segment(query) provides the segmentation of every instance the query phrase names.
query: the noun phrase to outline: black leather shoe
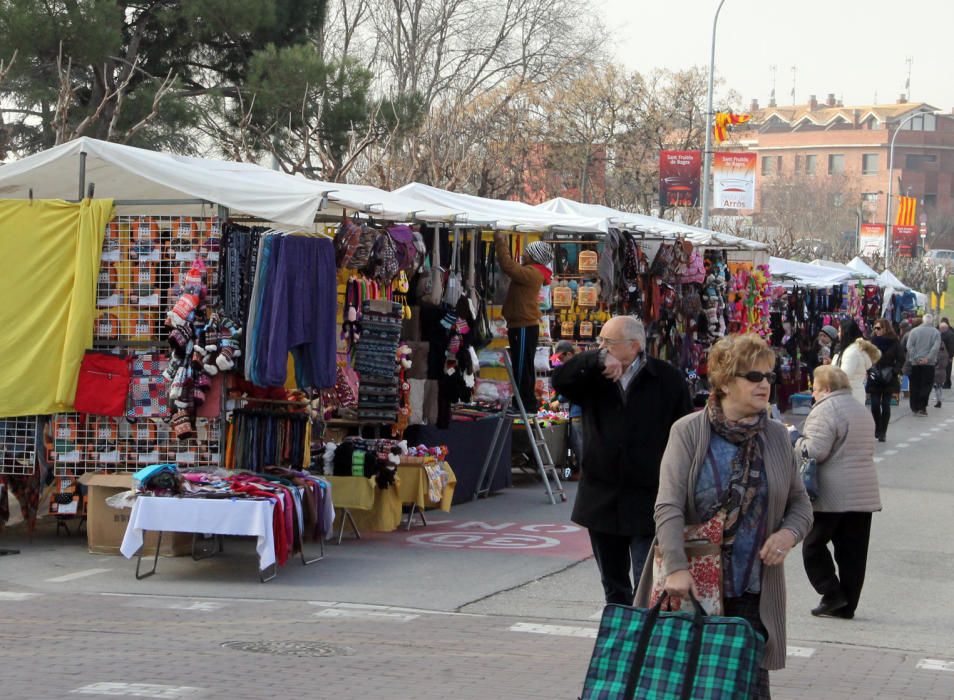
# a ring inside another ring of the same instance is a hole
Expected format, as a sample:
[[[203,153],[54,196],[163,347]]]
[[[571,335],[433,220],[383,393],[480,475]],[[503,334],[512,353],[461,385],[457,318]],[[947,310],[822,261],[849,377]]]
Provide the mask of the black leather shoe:
[[[842,619],[850,620],[853,619],[855,614],[854,611],[850,611],[846,608],[842,608],[834,613],[833,615]]]
[[[877,438],[879,442],[886,442],[886,436],[882,434],[883,435],[879,435]]]
[[[828,600],[823,597],[819,605],[811,610],[811,614],[814,616],[839,617],[837,611],[843,608],[847,605],[847,600],[843,597],[831,600]]]

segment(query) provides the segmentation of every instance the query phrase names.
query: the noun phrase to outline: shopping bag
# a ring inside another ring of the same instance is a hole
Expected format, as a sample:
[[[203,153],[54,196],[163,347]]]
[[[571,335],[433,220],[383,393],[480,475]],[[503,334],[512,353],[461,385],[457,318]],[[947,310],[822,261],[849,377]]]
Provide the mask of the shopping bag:
[[[722,546],[725,517],[725,509],[720,509],[713,517],[704,523],[685,526],[684,531],[685,554],[689,564],[689,570],[697,589],[701,605],[708,615],[722,615],[724,600],[722,569]],[[655,604],[664,593],[664,585],[665,581],[662,550],[657,544],[653,553],[653,584],[650,600],[651,605]],[[680,610],[682,599],[673,599],[670,606],[674,610]]]
[[[124,414],[125,407],[130,380],[130,370],[127,358],[109,353],[86,351],[80,367],[74,404],[75,411],[82,413],[118,417]]]
[[[764,641],[747,620],[737,617],[707,616],[698,601],[692,598],[693,611],[663,612],[663,605],[668,598],[664,594],[652,608],[641,609],[620,605],[609,605],[605,607],[580,700],[625,700],[649,698],[660,700],[749,700],[756,686],[759,665],[764,652]]]

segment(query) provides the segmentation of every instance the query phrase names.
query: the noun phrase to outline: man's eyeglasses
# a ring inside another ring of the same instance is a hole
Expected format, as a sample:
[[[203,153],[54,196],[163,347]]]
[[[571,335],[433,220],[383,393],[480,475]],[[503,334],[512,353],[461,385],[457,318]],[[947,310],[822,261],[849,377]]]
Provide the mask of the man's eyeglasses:
[[[743,373],[736,373],[735,376],[743,378],[752,383],[759,383],[764,379],[770,384],[774,384],[777,376],[774,371],[764,372],[751,371]]]
[[[631,339],[619,338],[605,338],[600,335],[597,339],[598,345],[613,345],[621,343],[630,342],[635,342]]]

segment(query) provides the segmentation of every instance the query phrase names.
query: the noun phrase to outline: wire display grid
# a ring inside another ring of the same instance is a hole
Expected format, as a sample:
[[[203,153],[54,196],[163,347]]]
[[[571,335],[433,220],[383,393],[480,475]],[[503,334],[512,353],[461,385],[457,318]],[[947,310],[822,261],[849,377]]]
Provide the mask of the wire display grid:
[[[39,418],[35,416],[0,418],[0,475],[28,475],[34,472],[36,465],[36,442]]]
[[[221,221],[216,217],[164,216],[117,216],[107,224],[98,279],[94,336],[97,341],[158,342],[164,333],[165,314],[175,303],[180,293],[182,279],[197,258],[206,263],[210,305],[214,304],[218,285],[218,267]]]
[[[71,413],[63,413],[52,416],[48,443],[49,455],[56,476],[70,476],[89,471],[135,472],[147,465],[159,463],[174,463],[192,468],[216,468],[220,466],[220,440],[221,420],[217,418],[196,418],[196,437],[186,440],[177,439],[168,423],[164,419],[144,418],[131,421],[125,417],[119,418]]]

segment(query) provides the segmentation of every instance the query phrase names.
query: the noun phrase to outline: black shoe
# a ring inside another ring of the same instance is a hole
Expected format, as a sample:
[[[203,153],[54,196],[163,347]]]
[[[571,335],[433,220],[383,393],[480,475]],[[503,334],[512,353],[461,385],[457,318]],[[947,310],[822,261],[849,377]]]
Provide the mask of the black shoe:
[[[827,599],[823,597],[819,605],[811,610],[811,614],[815,616],[837,617],[836,612],[840,609],[846,607],[847,601],[843,596],[833,599]]]
[[[937,409],[941,408],[942,405],[940,401],[939,401],[935,403],[934,408],[938,408]]]
[[[855,615],[854,611],[849,611],[846,607],[834,612],[833,616],[843,619],[849,620],[853,619]]]
[[[877,436],[878,441],[881,442],[886,442],[886,436],[882,434],[882,435]]]

